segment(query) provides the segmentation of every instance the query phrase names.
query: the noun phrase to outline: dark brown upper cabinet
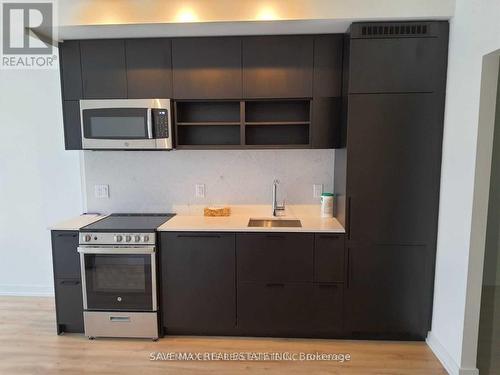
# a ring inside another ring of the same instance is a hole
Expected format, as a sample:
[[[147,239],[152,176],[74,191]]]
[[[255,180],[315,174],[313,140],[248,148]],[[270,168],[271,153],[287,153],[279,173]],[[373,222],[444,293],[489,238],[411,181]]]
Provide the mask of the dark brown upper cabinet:
[[[134,39],[126,40],[125,44],[126,56],[127,78],[128,98],[172,98],[172,64],[171,43],[170,39],[159,38],[157,39]]]
[[[236,37],[207,37],[205,38],[184,38],[174,39],[172,43],[173,83],[173,95],[175,99],[226,99],[241,98],[242,94],[241,73],[241,39]]]
[[[59,44],[59,50],[61,74],[62,94],[63,100],[78,100],[82,98],[82,79],[80,59],[80,41],[68,41]]]
[[[343,34],[334,34],[332,35],[319,35],[314,38],[314,78],[313,97],[340,97],[342,86],[342,62]]]
[[[360,25],[354,24],[351,31],[349,93],[432,92],[442,88],[446,77],[446,63],[448,36],[448,22],[414,22],[416,23],[392,24],[366,24]],[[379,31],[383,34],[373,34]],[[384,28],[388,28],[386,34]]]
[[[319,35],[314,37],[314,60],[312,112],[311,119],[312,123],[311,130],[311,144],[313,148],[331,148],[336,147],[340,144],[341,116],[342,69],[343,47],[343,37],[340,33],[333,35]]]
[[[242,38],[243,89],[243,98],[305,98],[312,97],[313,91],[313,36],[297,36],[270,36],[248,37]]]
[[[82,136],[81,132],[80,109],[79,100],[63,100],[63,120],[64,130],[65,150],[78,150],[82,149]]]
[[[127,80],[125,54],[125,42],[122,40],[86,40],[80,42],[82,72],[83,84],[83,97],[87,99],[100,99],[127,98]]]

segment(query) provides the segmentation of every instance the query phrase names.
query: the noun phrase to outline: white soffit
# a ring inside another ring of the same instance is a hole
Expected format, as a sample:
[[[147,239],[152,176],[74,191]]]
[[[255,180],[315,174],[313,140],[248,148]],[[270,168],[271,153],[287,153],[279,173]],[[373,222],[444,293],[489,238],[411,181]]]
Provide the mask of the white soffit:
[[[82,25],[60,26],[58,33],[60,40],[87,39],[130,38],[161,37],[213,36],[238,35],[262,35],[285,34],[310,34],[333,33],[345,33],[352,22],[365,20],[361,19],[319,19],[317,20],[280,20],[268,21],[206,22],[178,23],[119,24],[105,25]],[[398,21],[421,20],[421,18],[390,19]],[[446,19],[429,17],[427,19]],[[384,21],[384,19],[377,19],[377,21]]]

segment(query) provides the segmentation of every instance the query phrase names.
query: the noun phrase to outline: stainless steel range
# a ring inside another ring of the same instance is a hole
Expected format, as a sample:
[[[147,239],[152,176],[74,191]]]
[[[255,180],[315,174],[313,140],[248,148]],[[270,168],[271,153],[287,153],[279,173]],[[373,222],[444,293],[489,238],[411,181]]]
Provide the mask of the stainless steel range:
[[[159,339],[158,323],[158,300],[156,275],[157,253],[156,248],[157,240],[155,231],[157,227],[171,218],[172,214],[115,214],[107,217],[80,230],[78,251],[80,255],[83,298],[85,335],[92,339],[96,337],[122,337]]]

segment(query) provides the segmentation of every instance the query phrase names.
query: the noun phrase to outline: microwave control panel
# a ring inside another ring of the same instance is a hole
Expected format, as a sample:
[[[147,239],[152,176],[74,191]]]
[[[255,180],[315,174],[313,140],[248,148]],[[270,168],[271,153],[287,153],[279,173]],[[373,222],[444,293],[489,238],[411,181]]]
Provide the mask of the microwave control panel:
[[[160,109],[154,108],[156,109],[152,109],[152,114],[154,125],[155,138],[169,138],[169,126],[168,111],[165,109]]]

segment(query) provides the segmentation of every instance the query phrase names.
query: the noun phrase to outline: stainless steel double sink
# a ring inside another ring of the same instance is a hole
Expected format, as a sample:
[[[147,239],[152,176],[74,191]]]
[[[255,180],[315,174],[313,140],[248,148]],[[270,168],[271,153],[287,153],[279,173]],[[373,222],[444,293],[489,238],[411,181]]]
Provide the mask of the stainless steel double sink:
[[[291,227],[302,227],[300,220],[296,219],[279,219],[281,218],[273,219],[257,219],[251,218],[248,223],[248,227],[267,227],[271,228],[276,227],[276,228]]]

